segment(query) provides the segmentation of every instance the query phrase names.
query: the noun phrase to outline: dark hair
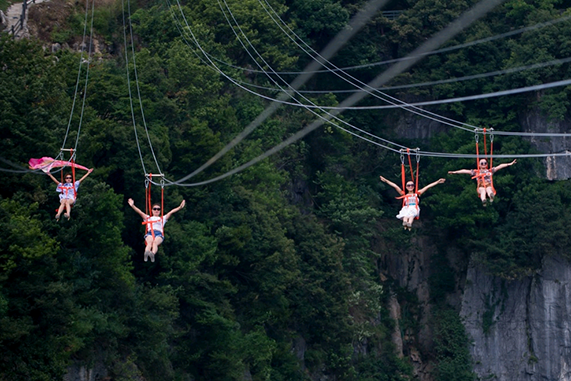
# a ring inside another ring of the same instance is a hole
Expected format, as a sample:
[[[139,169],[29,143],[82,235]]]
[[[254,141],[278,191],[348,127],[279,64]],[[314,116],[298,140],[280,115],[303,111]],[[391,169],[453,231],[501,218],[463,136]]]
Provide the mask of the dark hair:
[[[152,204],[151,209],[155,207],[156,206],[160,208],[161,208],[161,205],[157,203],[153,203],[155,204]]]

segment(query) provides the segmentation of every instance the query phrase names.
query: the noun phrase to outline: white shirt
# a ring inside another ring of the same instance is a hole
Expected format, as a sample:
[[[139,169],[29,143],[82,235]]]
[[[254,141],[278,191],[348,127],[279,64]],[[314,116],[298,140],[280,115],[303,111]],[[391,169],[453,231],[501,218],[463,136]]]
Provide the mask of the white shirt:
[[[167,221],[167,217],[162,217],[164,218],[152,216],[153,217],[151,217],[147,215],[146,222],[149,222],[146,224],[147,228],[147,232],[151,233],[151,229],[152,230],[160,231],[163,235],[165,233],[164,232],[163,228]]]
[[[81,182],[77,181],[75,182],[75,186],[71,183],[59,183],[56,189],[57,193],[61,193],[59,196],[60,200],[66,199],[70,199],[74,201],[75,201],[76,197],[75,197],[79,187],[80,183]],[[74,190],[75,187],[75,192]]]

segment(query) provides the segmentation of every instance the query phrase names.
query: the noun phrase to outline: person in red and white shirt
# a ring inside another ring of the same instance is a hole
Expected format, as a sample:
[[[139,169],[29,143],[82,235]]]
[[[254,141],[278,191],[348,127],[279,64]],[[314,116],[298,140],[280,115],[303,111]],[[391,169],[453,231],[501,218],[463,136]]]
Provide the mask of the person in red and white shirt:
[[[146,233],[144,237],[146,246],[144,256],[145,263],[149,257],[153,263],[159,247],[165,240],[164,232],[164,226],[172,215],[185,207],[185,200],[182,201],[180,205],[161,217],[161,205],[157,204],[153,204],[151,208],[152,217],[148,215],[135,206],[133,199],[129,198],[128,201],[129,206],[142,217],[146,226]]]
[[[486,206],[489,199],[489,203],[493,203],[496,191],[493,187],[493,175],[499,170],[513,165],[517,162],[514,158],[513,162],[501,164],[495,167],[488,169],[488,163],[486,159],[480,159],[478,165],[478,169],[464,169],[453,171],[448,171],[448,174],[468,174],[472,175],[472,178],[477,180],[477,189],[478,195],[484,207]]]

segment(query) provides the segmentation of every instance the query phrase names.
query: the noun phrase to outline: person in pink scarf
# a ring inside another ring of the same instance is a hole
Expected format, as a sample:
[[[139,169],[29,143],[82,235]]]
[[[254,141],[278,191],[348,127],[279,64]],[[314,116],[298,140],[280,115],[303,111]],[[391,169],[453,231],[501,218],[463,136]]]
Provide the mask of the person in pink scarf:
[[[77,192],[80,184],[94,169],[88,169],[86,174],[78,180],[73,183],[73,179],[72,174],[66,174],[64,177],[64,183],[59,182],[50,172],[46,172],[48,175],[57,185],[56,191],[59,193],[60,202],[60,206],[56,214],[55,218],[58,222],[64,209],[65,209],[64,217],[69,220],[71,215],[71,208],[75,202],[77,197]]]

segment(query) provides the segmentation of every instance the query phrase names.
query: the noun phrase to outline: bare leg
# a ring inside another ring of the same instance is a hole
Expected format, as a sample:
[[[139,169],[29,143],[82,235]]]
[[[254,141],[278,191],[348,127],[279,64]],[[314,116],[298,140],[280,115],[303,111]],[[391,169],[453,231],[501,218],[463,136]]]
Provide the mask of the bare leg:
[[[61,201],[60,206],[55,217],[57,221],[58,220],[59,220],[63,211],[63,210],[65,206],[65,199]]]
[[[486,189],[482,187],[478,187],[477,189],[478,193],[483,205],[486,206]]]
[[[486,188],[486,192],[488,196],[488,197],[490,200],[490,202],[493,202],[494,198],[494,192],[491,186],[489,186]]]
[[[406,217],[405,220],[408,227],[410,227],[414,218],[415,217]]]
[[[70,219],[70,215],[71,211],[72,200],[68,199],[65,199],[64,202],[65,202],[65,206],[66,212],[64,215],[68,220]]]
[[[161,237],[155,237],[155,239],[153,240],[151,252],[149,254],[151,261],[152,262],[156,261],[155,260],[155,255],[157,254],[159,245],[163,242],[163,238]]]
[[[156,254],[158,252],[158,248],[161,243],[163,242],[163,238],[161,237],[156,237],[154,241],[153,240],[152,250],[151,250],[153,254]]]
[[[150,235],[145,238],[145,244],[146,244],[144,256],[144,260],[145,262],[147,261],[149,256],[151,256],[152,252],[151,250],[153,245],[153,237],[154,236]]]

